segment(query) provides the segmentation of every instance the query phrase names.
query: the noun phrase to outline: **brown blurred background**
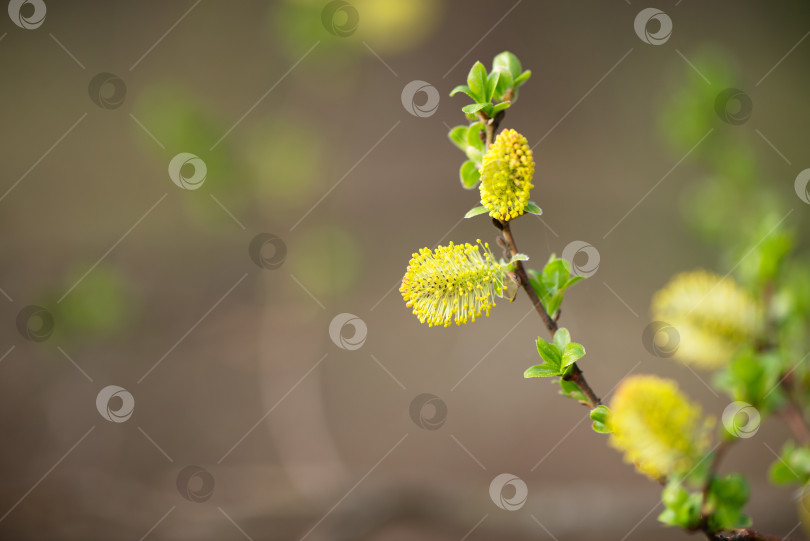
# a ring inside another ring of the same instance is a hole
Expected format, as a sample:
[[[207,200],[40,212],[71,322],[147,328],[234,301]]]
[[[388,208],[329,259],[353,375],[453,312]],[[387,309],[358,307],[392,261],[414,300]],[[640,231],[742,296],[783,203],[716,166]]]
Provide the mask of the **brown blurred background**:
[[[44,1],[48,12],[40,26],[35,2],[18,6],[30,29],[0,18],[3,173],[0,194],[3,264],[0,271],[0,375],[4,442],[0,450],[0,539],[427,539],[683,539],[687,535],[656,523],[660,487],[638,475],[588,427],[585,409],[559,397],[549,382],[522,379],[523,370],[536,362],[532,340],[544,331],[525,298],[499,304],[490,318],[462,327],[434,330],[418,324],[395,289],[413,250],[443,242],[495,238],[487,218],[458,221],[478,200],[457,182],[462,154],[447,141],[448,127],[463,123],[464,96],[447,97],[477,59],[489,66],[495,53],[511,49],[534,74],[502,124],[522,132],[535,147],[537,166],[533,198],[545,210],[541,219],[526,215],[513,226],[520,248],[538,265],[576,239],[591,243],[601,255],[598,272],[568,293],[561,321],[588,350],[581,367],[603,397],[629,372],[652,372],[675,378],[709,413],[719,416],[727,402],[686,369],[648,354],[641,341],[651,294],[677,272],[702,265],[724,275],[732,267],[684,226],[682,194],[704,178],[699,164],[668,146],[662,113],[683,86],[704,85],[710,97],[725,88],[697,65],[708,54],[733,70],[754,104],[752,118],[740,127],[724,124],[707,101],[701,119],[714,128],[711,138],[747,141],[755,151],[766,182],[796,209],[789,220],[800,228],[810,211],[792,192],[795,175],[806,166],[810,119],[806,98],[810,41],[810,13],[807,3],[664,1],[656,6],[673,20],[673,36],[660,47],[644,43],[633,31],[638,2],[352,0],[324,24],[325,1]],[[753,438],[733,448],[723,469],[746,472],[753,486],[749,513],[762,531],[784,536],[799,524],[793,492],[768,486],[766,470],[787,431],[774,419]],[[489,497],[489,482],[504,471],[523,479],[530,493],[518,511],[500,510]],[[208,171],[199,189],[183,189],[170,180],[168,163],[182,151],[200,157]],[[400,92],[412,80],[426,81],[441,94],[438,110],[421,118],[405,110]],[[435,394],[448,410],[444,425],[423,429],[408,414],[412,402],[421,393]],[[329,325],[338,314],[353,314],[367,326],[366,342],[351,343],[352,326],[343,329],[350,350],[330,339]],[[113,414],[134,400],[131,417],[107,420],[96,405],[98,393],[111,384],[125,389],[108,402]],[[22,319],[22,330],[44,324],[40,342],[22,336],[19,314],[30,304],[45,309],[44,320]],[[663,181],[611,230],[664,177]]]

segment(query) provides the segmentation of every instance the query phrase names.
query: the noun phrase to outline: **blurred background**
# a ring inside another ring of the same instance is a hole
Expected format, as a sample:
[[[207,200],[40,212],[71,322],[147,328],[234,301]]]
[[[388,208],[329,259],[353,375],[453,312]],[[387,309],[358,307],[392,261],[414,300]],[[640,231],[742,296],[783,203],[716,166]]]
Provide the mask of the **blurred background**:
[[[12,0],[0,24],[3,177],[0,183],[0,318],[0,417],[4,442],[0,450],[0,536],[4,539],[263,539],[474,540],[497,539],[684,539],[687,534],[657,524],[660,487],[639,475],[590,428],[585,409],[561,398],[547,381],[523,380],[522,371],[537,361],[532,340],[546,332],[522,294],[473,325],[436,330],[419,324],[396,291],[412,251],[438,243],[495,239],[488,218],[460,219],[478,200],[476,191],[462,190],[457,173],[464,156],[446,139],[449,127],[464,123],[465,96],[447,97],[475,62],[510,49],[533,74],[501,125],[522,132],[534,147],[537,164],[533,197],[545,213],[520,218],[513,227],[519,246],[536,268],[577,239],[596,248],[598,270],[566,295],[561,321],[589,351],[580,365],[603,398],[629,373],[655,373],[674,378],[708,413],[719,417],[728,400],[709,389],[704,376],[648,353],[641,342],[651,295],[677,272],[703,266],[724,276],[740,261],[716,233],[718,222],[743,230],[767,210],[797,232],[804,248],[810,208],[794,191],[795,176],[807,167],[810,6],[805,2],[664,1],[655,5],[672,20],[672,35],[657,46],[640,38],[633,21],[644,6],[630,1],[310,0],[161,2]],[[788,431],[774,419],[730,452],[723,471],[744,471],[753,485],[748,511],[758,530],[801,537],[794,493],[768,486],[766,472]],[[503,472],[519,478],[529,487],[526,503],[515,512],[499,508],[490,497],[490,481]],[[725,117],[715,106],[725,88],[737,88],[746,95]],[[414,97],[401,94],[411,80],[425,83]],[[423,107],[431,86],[440,95],[438,107]],[[751,181],[768,197],[742,197]]]

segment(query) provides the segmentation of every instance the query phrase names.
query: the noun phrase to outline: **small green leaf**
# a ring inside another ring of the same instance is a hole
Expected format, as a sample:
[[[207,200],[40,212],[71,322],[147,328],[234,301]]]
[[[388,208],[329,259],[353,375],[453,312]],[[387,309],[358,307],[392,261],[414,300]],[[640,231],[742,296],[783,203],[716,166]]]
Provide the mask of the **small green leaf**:
[[[469,189],[474,189],[480,179],[480,173],[475,163],[469,160],[461,164],[460,173],[460,179],[464,188]]]
[[[467,85],[469,87],[471,96],[477,103],[489,102],[486,98],[487,88],[487,71],[483,64],[480,61],[475,63],[468,74]]]
[[[505,102],[499,103],[493,106],[492,111],[492,115],[490,116],[493,116],[501,111],[506,109],[510,107],[511,106],[511,102],[507,101]]]
[[[603,405],[599,405],[591,410],[589,415],[591,420],[606,423],[608,422],[611,415],[611,411],[607,406]]]
[[[475,100],[476,98],[472,93],[470,89],[467,85],[458,85],[451,91],[450,95],[451,97],[460,92],[462,92],[466,94]]]
[[[540,365],[536,365],[529,368],[524,372],[524,378],[545,377],[553,377],[561,375],[557,367],[553,367],[547,364]]]
[[[494,71],[487,76],[487,82],[485,100],[488,102],[492,100],[494,94],[500,78],[500,71]]]
[[[483,206],[477,206],[467,212],[464,217],[465,219],[473,217],[488,212],[487,208]]]
[[[513,78],[508,69],[502,66],[494,66],[492,73],[499,73],[499,78],[495,90],[492,97],[497,100],[503,100],[507,91],[514,86]]]
[[[480,136],[480,132],[486,128],[483,122],[475,122],[468,127],[466,134],[466,143],[482,152],[485,150],[485,145]]]
[[[460,125],[451,129],[448,136],[453,143],[464,152],[467,146],[466,140],[466,136],[468,129],[468,127],[464,125]]]
[[[605,405],[600,405],[590,411],[590,418],[593,422],[592,425],[593,430],[599,433],[612,433],[611,412]]]
[[[521,74],[522,68],[521,64],[516,55],[508,51],[504,51],[493,58],[493,70],[500,68],[502,68],[509,72],[512,79],[516,79]]]
[[[520,261],[527,261],[529,260],[529,256],[525,254],[520,253],[516,253],[518,254],[513,255],[508,262],[508,264],[515,263],[513,262]]]
[[[491,106],[491,104],[483,103],[476,103],[474,104],[470,104],[462,107],[462,111],[467,114],[474,114]]]
[[[576,343],[570,343],[566,345],[562,355],[562,366],[565,367],[571,366],[574,363],[579,359],[585,355],[585,351],[584,347],[580,344]]]
[[[520,75],[515,77],[514,82],[515,87],[519,87],[523,84],[531,77],[532,73],[530,70],[526,70],[521,74]]]
[[[525,205],[524,209],[524,213],[525,212],[537,215],[541,215],[542,213],[542,209],[532,201],[530,201]]]
[[[561,364],[562,356],[560,350],[553,344],[549,343],[541,337],[538,337],[537,342],[537,348],[541,358],[549,365],[555,368],[559,369]]]
[[[554,343],[560,351],[564,351],[565,347],[569,344],[571,340],[569,331],[565,328],[559,328],[555,333],[553,337],[553,341]]]
[[[802,480],[797,474],[797,473],[786,465],[783,460],[779,459],[771,464],[768,474],[770,482],[775,485],[786,485],[798,483]]]
[[[560,394],[567,396],[575,400],[581,401],[585,402],[585,396],[576,384],[570,381],[561,379],[554,382],[559,384],[561,388]]]

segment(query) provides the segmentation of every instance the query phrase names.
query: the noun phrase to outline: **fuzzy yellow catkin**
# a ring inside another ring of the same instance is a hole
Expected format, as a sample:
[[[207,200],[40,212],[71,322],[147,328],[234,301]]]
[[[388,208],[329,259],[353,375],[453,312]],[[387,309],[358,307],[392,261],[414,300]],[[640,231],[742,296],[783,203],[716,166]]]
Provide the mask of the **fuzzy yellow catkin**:
[[[487,243],[478,240],[475,245],[467,243],[460,245],[452,243],[446,246],[439,246],[434,250],[424,248],[413,254],[401,284],[400,290],[407,307],[411,307],[421,323],[427,322],[429,326],[439,325],[448,327],[453,321],[460,326],[483,315],[488,316],[491,308],[495,306],[494,297],[502,295],[504,288],[503,282],[507,271],[506,266],[495,261]]]
[[[703,420],[700,405],[691,402],[679,389],[674,381],[651,375],[635,375],[625,379],[618,388],[610,402],[612,430],[610,445],[623,452],[626,461],[635,464],[637,470],[653,479],[660,480],[675,474],[688,472],[709,449],[712,419]]]
[[[488,210],[491,217],[506,221],[516,218],[524,213],[524,209],[529,199],[535,165],[532,152],[525,137],[514,130],[510,129],[501,132],[487,151],[482,162],[480,192],[482,205]]]
[[[732,278],[724,277],[701,270],[678,274],[662,289],[655,294],[652,301],[652,313],[654,320],[662,321],[674,327],[678,333],[677,349],[674,353],[674,358],[701,369],[711,370],[724,367],[738,347],[747,341],[752,342],[759,336],[762,326],[762,310],[752,295],[735,283]]]

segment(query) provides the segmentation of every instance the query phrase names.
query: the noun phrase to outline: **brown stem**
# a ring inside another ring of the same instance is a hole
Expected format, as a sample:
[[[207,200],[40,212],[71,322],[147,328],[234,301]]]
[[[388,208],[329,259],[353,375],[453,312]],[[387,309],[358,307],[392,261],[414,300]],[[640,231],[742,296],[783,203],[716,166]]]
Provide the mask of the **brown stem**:
[[[529,278],[521,261],[515,261],[515,273],[519,281],[551,335],[553,337],[558,328],[557,321],[549,316],[531,284]],[[572,366],[572,373],[564,379],[576,384],[585,397],[587,406],[592,409],[600,405],[601,401],[588,383],[579,367],[575,362]],[[511,257],[519,253],[511,229],[509,221],[496,220],[496,224],[501,231]]]
[[[810,444],[810,433],[798,406],[791,397],[782,410],[782,416],[797,439],[801,442],[806,445]]]
[[[746,528],[732,530],[714,533],[716,534],[707,534],[708,538],[714,541],[791,541],[791,538],[775,536],[758,532],[754,530]]]

